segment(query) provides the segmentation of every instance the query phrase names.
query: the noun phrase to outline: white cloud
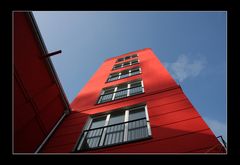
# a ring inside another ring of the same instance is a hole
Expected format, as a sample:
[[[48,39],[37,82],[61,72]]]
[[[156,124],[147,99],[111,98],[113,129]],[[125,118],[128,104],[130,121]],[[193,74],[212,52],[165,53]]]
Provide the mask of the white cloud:
[[[214,119],[211,119],[207,117],[204,118],[205,121],[213,132],[214,132],[215,136],[220,136],[221,134],[226,142],[227,140],[227,128],[226,123],[221,122]]]
[[[185,55],[180,55],[176,61],[171,63],[164,63],[165,66],[169,71],[173,77],[174,78],[180,82],[182,82],[186,79],[190,77],[195,77],[199,75],[201,71],[205,68],[206,64],[206,60],[205,58],[201,58],[193,60],[189,60],[191,59],[187,56]]]

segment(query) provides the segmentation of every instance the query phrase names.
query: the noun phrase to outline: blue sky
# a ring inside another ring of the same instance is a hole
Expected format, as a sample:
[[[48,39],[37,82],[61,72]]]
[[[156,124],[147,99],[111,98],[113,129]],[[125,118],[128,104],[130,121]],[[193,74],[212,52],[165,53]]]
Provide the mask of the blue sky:
[[[95,11],[53,11],[49,12],[45,11],[33,12],[46,45],[49,52],[58,50],[62,50],[62,55],[51,57],[56,70],[65,92],[70,103],[95,72],[105,59],[148,47],[151,48],[175,79],[181,86],[187,96],[198,111],[214,132],[216,136],[221,135],[227,140],[226,129],[226,103],[226,36],[226,12],[132,12],[119,12],[103,11],[99,12]]]

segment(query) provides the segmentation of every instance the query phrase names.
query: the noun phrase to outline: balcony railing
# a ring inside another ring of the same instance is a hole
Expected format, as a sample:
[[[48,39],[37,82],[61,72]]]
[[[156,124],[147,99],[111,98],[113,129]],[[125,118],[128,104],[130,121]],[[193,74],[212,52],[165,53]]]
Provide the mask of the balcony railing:
[[[143,92],[143,88],[141,87],[133,87],[135,88],[131,88],[130,91],[130,96],[133,95],[138,94]]]
[[[148,122],[145,117],[139,119],[133,120],[126,122],[119,123],[101,127],[85,130],[82,135],[82,142],[80,150],[86,150],[100,148],[107,146],[109,146],[128,142],[146,138],[149,137],[147,125]]]
[[[98,103],[103,103],[108,102],[110,101],[119,99],[127,97],[134,95],[140,94],[144,92],[144,87],[140,86],[138,87],[133,87],[118,91],[108,94],[102,95],[100,97]],[[115,94],[115,95],[112,94],[116,93]]]
[[[217,137],[217,140],[218,138],[223,145],[226,150],[227,148],[227,143],[226,142],[221,135]]]
[[[108,94],[101,96],[101,102],[103,103],[104,102],[108,102],[112,100],[112,98],[113,94],[111,93],[112,94]]]
[[[115,99],[119,99],[122,98],[127,97],[127,91],[129,90],[121,90],[123,91],[116,92],[115,97]]]

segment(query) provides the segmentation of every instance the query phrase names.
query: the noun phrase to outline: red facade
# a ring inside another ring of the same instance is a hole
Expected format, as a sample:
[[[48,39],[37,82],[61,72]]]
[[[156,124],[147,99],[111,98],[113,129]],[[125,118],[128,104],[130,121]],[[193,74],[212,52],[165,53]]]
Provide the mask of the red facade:
[[[62,89],[50,60],[44,57],[47,53],[38,31],[36,24],[31,13],[15,12],[13,14],[14,24],[13,28],[14,44],[13,46],[14,50],[14,114],[13,118],[14,126],[13,139],[14,137],[14,153],[34,153],[47,137],[57,123],[70,109]]]
[[[145,49],[129,53],[105,60],[104,62],[80,92],[71,104],[72,110],[73,113],[67,118],[57,131],[55,135],[44,149],[44,152],[70,152],[73,148],[79,138],[83,128],[86,123],[89,116],[97,113],[104,112],[141,103],[146,103],[148,110],[152,134],[152,138],[147,140],[135,142],[97,149],[83,152],[94,152],[123,153],[182,153],[215,152],[223,152],[222,146],[219,142],[185,95],[181,88],[174,80],[158,59],[151,49],[147,48]],[[103,88],[111,86],[132,80],[139,79],[137,78],[142,78],[144,85],[144,92],[145,93],[101,104],[97,104],[100,93]],[[133,66],[124,67],[115,71],[112,71],[113,66],[118,58],[128,56],[126,55],[138,54],[139,64],[133,65],[136,66],[140,66],[142,71],[141,74],[118,80],[107,83],[106,82],[110,73],[127,69],[133,67]]]
[[[43,58],[47,53],[36,24],[32,16],[26,13],[15,13],[14,16],[14,152],[30,152],[57,153],[82,152],[87,153],[91,152],[96,153],[217,153],[226,152],[221,144],[193,106],[184,93],[181,88],[170,75],[150,48],[143,49],[125,54],[105,60],[104,62],[72,102],[70,113],[66,98],[56,75],[50,59]],[[77,151],[75,150],[79,144],[86,124],[93,115],[116,110],[138,104],[142,104],[146,105],[149,118],[151,133],[150,138],[101,148],[96,148],[91,150]],[[123,83],[140,79],[143,83],[144,92],[139,94],[99,104],[98,103],[102,90]],[[134,67],[141,67],[141,73],[128,77],[110,82],[106,82],[111,73],[119,72]],[[124,63],[138,58],[139,63],[112,71],[113,66],[117,64],[117,59],[135,54],[138,56],[131,59],[126,59]]]

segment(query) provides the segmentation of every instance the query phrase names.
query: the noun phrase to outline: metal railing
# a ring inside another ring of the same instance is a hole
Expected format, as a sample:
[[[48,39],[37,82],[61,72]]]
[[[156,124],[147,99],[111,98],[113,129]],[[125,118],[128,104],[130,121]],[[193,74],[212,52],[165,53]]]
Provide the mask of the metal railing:
[[[118,91],[108,94],[104,94],[100,96],[100,98],[98,102],[98,104],[101,103],[108,102],[114,100],[116,100],[122,98],[128,97],[134,95],[143,93],[143,91],[144,87],[140,86],[138,87],[132,87]],[[115,96],[113,99],[113,95],[115,92]],[[129,90],[129,95],[128,93]]]
[[[117,123],[118,124],[113,124],[96,128],[89,129],[84,131],[81,138],[83,141],[83,143],[79,145],[81,145],[81,149],[79,150],[85,150],[99,148],[111,145],[114,145],[124,143],[129,141],[133,141],[139,139],[145,138],[149,136],[148,133],[147,122],[146,117],[142,117],[144,118],[141,118],[125,122]],[[124,136],[126,136],[125,129],[127,129],[127,133],[128,135],[127,140],[124,141]]]
[[[227,144],[225,140],[223,139],[222,135],[219,136],[215,138],[220,139],[220,141],[223,145],[226,150],[227,148]]]
[[[205,153],[210,153],[214,151],[215,152],[220,152],[220,153],[228,151],[227,150],[227,144],[221,135],[217,137],[215,137],[219,140],[220,144],[218,143],[213,146],[206,151]]]

